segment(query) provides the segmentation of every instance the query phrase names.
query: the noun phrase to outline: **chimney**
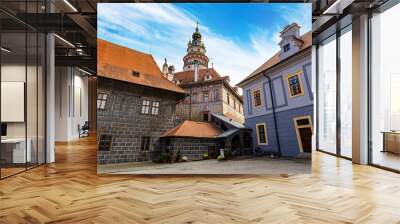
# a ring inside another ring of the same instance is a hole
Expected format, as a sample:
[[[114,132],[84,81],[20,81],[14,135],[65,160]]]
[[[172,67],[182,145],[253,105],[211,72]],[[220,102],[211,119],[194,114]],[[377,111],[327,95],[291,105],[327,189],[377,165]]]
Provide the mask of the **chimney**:
[[[175,69],[173,65],[170,65],[168,68],[168,74],[173,74],[175,71]]]
[[[194,67],[194,82],[197,82],[199,79],[199,66],[198,62],[195,62]]]
[[[174,75],[175,69],[173,65],[170,65],[168,68],[168,72],[167,76],[168,80],[172,81],[174,79]]]
[[[280,35],[282,39],[286,37],[293,36],[297,38],[301,37],[300,36],[300,27],[297,23],[293,23],[284,27],[282,31],[281,30]]]

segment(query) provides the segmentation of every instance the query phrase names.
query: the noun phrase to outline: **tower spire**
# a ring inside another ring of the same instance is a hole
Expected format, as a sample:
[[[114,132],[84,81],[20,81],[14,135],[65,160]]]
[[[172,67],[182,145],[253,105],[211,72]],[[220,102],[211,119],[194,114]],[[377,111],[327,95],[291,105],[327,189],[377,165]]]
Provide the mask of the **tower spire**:
[[[196,32],[198,32],[199,28],[198,30],[198,25],[199,25],[198,21],[196,21],[197,25],[196,23]]]

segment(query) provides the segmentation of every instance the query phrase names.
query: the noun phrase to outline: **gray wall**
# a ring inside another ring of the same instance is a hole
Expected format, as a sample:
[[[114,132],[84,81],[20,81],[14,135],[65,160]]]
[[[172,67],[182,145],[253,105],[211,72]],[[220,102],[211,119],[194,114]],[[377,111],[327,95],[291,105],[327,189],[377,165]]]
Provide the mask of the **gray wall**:
[[[110,151],[98,151],[98,164],[144,161],[150,160],[150,152],[156,149],[160,136],[168,130],[176,126],[175,106],[178,97],[170,92],[123,82],[113,80],[99,77],[98,80],[98,92],[104,92],[109,93],[109,98],[106,104],[105,110],[97,110],[97,135],[99,139],[102,134],[112,135],[112,143]],[[159,113],[158,115],[141,114],[141,103],[143,99],[160,102]],[[141,142],[142,136],[151,136],[150,151],[141,151]]]
[[[203,159],[203,154],[208,152],[208,151],[210,147],[214,147],[216,150],[216,140],[214,139],[200,138],[170,138],[170,140],[169,149],[172,150],[173,154],[177,154],[177,153],[180,149],[181,156],[185,156],[190,160],[199,160]]]

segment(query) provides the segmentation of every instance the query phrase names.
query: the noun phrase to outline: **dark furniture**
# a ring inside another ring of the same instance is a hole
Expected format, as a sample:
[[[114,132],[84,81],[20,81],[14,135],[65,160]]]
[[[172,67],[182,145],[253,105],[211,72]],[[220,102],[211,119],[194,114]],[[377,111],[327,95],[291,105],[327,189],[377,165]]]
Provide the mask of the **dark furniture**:
[[[389,152],[393,153],[400,154],[400,131],[385,131],[380,133],[383,133],[383,148],[382,152]]]
[[[81,128],[79,124],[78,126],[79,136],[79,138],[84,137],[90,136],[89,135],[89,130],[90,128],[89,121],[85,121],[84,125]]]

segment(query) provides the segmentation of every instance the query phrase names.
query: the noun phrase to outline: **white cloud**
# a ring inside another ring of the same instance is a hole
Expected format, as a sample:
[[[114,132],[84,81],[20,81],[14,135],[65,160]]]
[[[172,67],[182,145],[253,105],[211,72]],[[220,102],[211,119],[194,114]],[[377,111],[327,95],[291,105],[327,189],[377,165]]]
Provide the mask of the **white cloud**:
[[[312,10],[311,4],[313,3],[292,3],[291,7],[286,6],[282,4],[282,10],[285,10],[285,12],[282,16],[284,20],[285,20],[287,24],[295,22],[301,26],[301,34],[303,34],[311,30],[312,21],[311,14],[311,8]]]
[[[208,27],[202,25],[202,21],[189,13],[176,7],[171,4],[150,4],[128,3],[126,4],[98,4],[98,29],[99,37],[117,42],[117,44],[121,44],[153,55],[160,67],[164,61],[164,57],[167,57],[169,64],[173,64],[178,72],[181,70],[183,65],[182,59],[186,52],[187,43],[193,32],[197,20],[200,24],[200,28],[207,51],[207,55],[214,63],[214,68],[222,75],[230,75],[231,84],[236,84],[253,71],[270,57],[278,50],[279,35],[278,31],[283,27],[276,26],[273,30],[265,28],[259,28],[249,35],[251,42],[246,46],[241,45],[231,37],[222,36]],[[295,21],[302,25],[306,20],[303,12],[298,13],[293,11],[293,17],[284,17],[286,23]]]

